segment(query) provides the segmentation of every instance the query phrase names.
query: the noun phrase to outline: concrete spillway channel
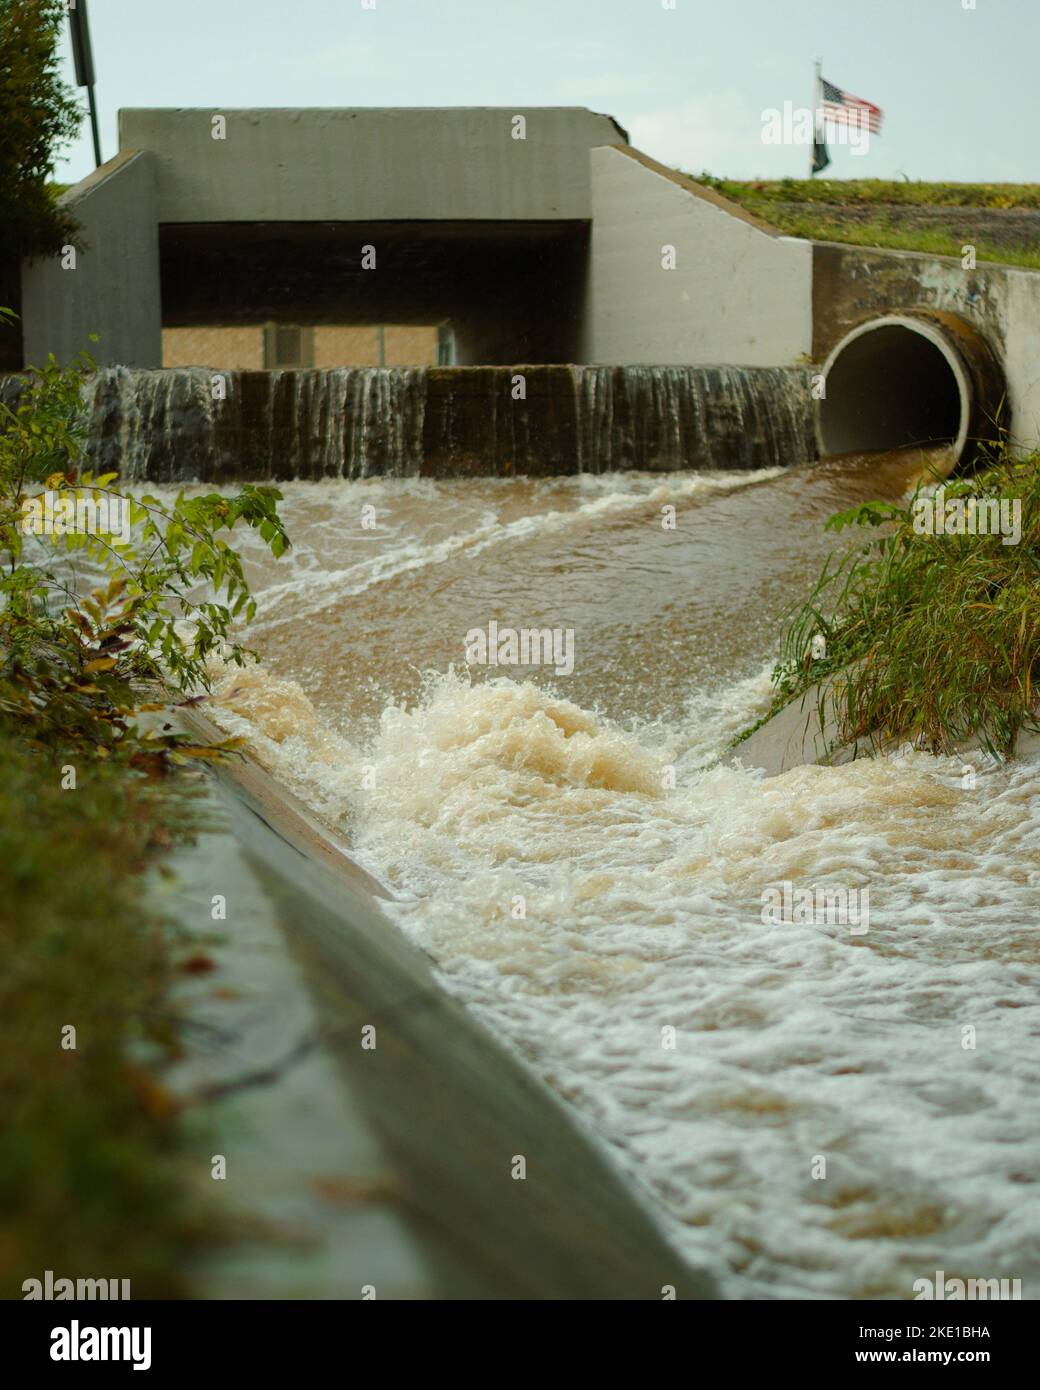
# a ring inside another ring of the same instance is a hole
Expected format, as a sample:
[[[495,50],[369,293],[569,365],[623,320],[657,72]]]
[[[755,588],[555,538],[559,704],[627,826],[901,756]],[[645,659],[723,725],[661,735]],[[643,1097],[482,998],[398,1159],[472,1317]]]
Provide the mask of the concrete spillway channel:
[[[258,952],[284,949],[251,936],[251,920],[261,916],[285,936],[319,1026],[326,1092],[289,1066],[273,1097],[262,1093],[251,1115],[216,1116],[225,1147],[243,1148],[242,1127],[255,1122],[273,1132],[248,1141],[254,1153],[228,1157],[229,1173],[246,1171],[245,1194],[269,1191],[272,1164],[298,1172],[285,1186],[313,1184],[314,1170],[336,1167],[339,1188],[360,1199],[316,1219],[323,1243],[340,1247],[325,1256],[323,1279],[301,1277],[292,1258],[267,1254],[268,1274],[258,1278],[246,1252],[200,1270],[200,1296],[305,1296],[357,1298],[371,1285],[377,1297],[573,1299],[644,1299],[717,1297],[712,1278],[688,1267],[636,1186],[617,1169],[604,1144],[532,1072],[439,984],[425,956],[411,945],[379,907],[386,891],[349,859],[345,845],[248,757],[223,766],[211,782],[210,797],[222,802],[220,831],[203,860],[188,858],[180,868],[199,912],[217,891],[238,892],[232,859],[246,865],[245,913],[229,910],[223,936],[244,933],[237,956],[248,977]],[[277,955],[253,1004],[251,1028],[269,1034],[283,1008]],[[209,977],[209,994],[235,995],[234,940],[231,972]],[[184,720],[196,737],[222,737],[206,718],[188,712]],[[236,1037],[237,1067],[258,1051],[248,1037]],[[210,1004],[210,1022],[228,1024],[230,1004]],[[362,1048],[362,1029],[375,1026],[376,1047]],[[247,1209],[246,1216],[265,1221],[272,1208]],[[523,1157],[527,1176],[514,1178],[517,1157]],[[295,1208],[292,1190],[282,1210]]]
[[[969,467],[974,461],[979,442],[995,439],[998,425],[1011,427],[1006,407],[1006,383],[998,359],[980,335],[963,320],[952,314],[915,311],[881,316],[858,325],[836,344],[823,366],[826,395],[818,402],[816,420],[817,442],[821,456],[893,450],[916,445],[951,444],[957,461]]]

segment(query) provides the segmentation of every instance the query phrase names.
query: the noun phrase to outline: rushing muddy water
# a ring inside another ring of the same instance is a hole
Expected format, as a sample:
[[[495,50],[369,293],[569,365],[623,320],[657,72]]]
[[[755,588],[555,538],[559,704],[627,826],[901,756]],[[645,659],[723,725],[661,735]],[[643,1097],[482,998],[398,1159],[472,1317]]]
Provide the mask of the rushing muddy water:
[[[754,474],[606,475],[539,482],[383,480],[287,484],[284,511],[296,549],[278,565],[248,551],[261,605],[249,635],[265,665],[221,682],[218,717],[249,734],[266,762],[353,839],[359,859],[397,894],[391,915],[435,959],[444,979],[576,1106],[659,1203],[688,1256],[713,1270],[730,1296],[913,1297],[914,1280],[947,1276],[1022,1279],[1025,1298],[1040,1290],[1040,1014],[1039,1010],[1040,786],[1034,764],[964,775],[961,763],[918,754],[832,769],[802,768],[770,781],[733,763],[726,742],[764,708],[783,607],[804,592],[830,545],[822,520],[857,499],[900,492],[910,476],[906,460]],[[466,636],[490,625],[571,632],[574,669],[465,666]],[[762,924],[763,892],[781,884],[869,891],[869,930],[821,922]]]

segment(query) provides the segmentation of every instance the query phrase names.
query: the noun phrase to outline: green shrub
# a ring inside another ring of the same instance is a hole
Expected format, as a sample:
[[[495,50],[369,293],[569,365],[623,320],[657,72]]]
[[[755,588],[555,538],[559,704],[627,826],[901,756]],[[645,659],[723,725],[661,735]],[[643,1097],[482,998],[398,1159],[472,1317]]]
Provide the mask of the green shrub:
[[[934,513],[933,483],[921,482],[908,503],[868,502],[830,519],[829,530],[851,525],[878,528],[879,534],[862,548],[828,560],[809,598],[790,614],[781,659],[774,673],[775,710],[824,680],[832,684],[841,742],[880,738],[910,740],[942,753],[976,734],[993,753],[1010,754],[1021,731],[1038,728],[1037,680],[1040,675],[1040,452],[1018,461],[1002,449],[979,474],[942,484],[945,507],[970,513],[969,501],[1005,503],[1009,518],[1017,502],[1022,522],[1018,544],[1004,544],[1001,534],[925,533],[923,520]],[[813,656],[813,637],[824,639],[825,655]]]
[[[37,741],[96,747],[103,755],[125,753],[136,760],[183,755],[180,735],[129,735],[136,704],[135,685],[145,680],[171,681],[187,691],[207,685],[206,662],[217,651],[241,665],[247,655],[233,637],[234,622],[255,609],[238,554],[223,536],[240,523],[257,530],[277,557],[289,544],[276,507],[281,495],[275,488],[245,484],[236,495],[179,496],[169,505],[150,495],[132,495],[119,488],[114,474],[95,477],[83,467],[85,425],[80,402],[83,379],[91,364],[85,356],[75,366],[59,367],[54,360],[29,372],[16,405],[0,405],[0,712],[20,721]],[[106,535],[92,528],[91,512],[98,506],[109,525],[114,514],[126,519],[133,532]],[[72,582],[71,560],[95,577],[93,591]],[[56,529],[34,536],[27,528],[58,516]]]

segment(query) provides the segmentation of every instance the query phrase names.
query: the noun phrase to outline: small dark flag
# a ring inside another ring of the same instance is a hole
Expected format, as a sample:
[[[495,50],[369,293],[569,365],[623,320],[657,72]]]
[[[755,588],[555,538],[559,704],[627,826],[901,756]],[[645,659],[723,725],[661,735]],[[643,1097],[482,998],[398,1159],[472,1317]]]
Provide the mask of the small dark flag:
[[[813,150],[812,170],[813,174],[821,172],[829,166],[831,162],[823,136],[823,131],[817,131],[814,141]]]

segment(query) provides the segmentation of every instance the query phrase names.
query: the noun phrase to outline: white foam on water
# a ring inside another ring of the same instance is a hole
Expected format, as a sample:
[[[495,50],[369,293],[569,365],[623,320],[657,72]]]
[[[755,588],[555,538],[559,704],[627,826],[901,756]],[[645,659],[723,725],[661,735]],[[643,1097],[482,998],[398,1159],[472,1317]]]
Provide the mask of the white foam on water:
[[[726,760],[705,767],[737,728],[763,709],[765,675],[739,682],[672,725],[619,726],[529,682],[432,676],[415,707],[388,706],[375,736],[363,746],[325,727],[302,690],[259,669],[228,673],[217,689],[221,721],[248,734],[267,763],[332,822],[350,830],[359,860],[399,895],[387,911],[435,961],[442,978],[577,1107],[669,1214],[677,1240],[736,1297],[910,1297],[917,1277],[1020,1277],[1026,1298],[1040,1290],[1040,1083],[1037,908],[1040,901],[1040,783],[1036,764],[1009,765],[962,786],[962,762],[918,754],[833,768],[803,767],[771,780]],[[859,937],[840,925],[762,925],[762,890],[787,881],[802,887],[869,888],[869,930]],[[823,1157],[826,1179],[811,1176]]]

